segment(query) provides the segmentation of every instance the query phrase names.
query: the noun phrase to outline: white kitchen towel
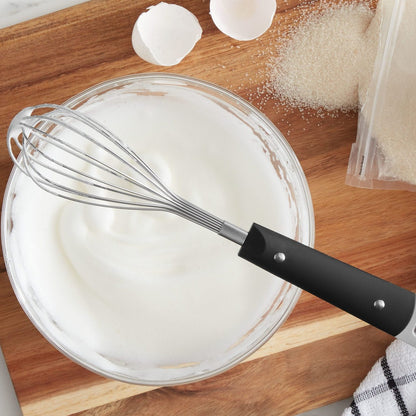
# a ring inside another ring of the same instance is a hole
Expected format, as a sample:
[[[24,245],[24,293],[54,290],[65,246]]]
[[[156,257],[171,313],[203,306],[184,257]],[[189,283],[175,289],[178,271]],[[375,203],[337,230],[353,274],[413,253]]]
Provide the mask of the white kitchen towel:
[[[353,400],[349,408],[345,409],[342,416],[416,416],[416,348],[396,339],[386,350],[386,355],[378,360],[353,395]]]

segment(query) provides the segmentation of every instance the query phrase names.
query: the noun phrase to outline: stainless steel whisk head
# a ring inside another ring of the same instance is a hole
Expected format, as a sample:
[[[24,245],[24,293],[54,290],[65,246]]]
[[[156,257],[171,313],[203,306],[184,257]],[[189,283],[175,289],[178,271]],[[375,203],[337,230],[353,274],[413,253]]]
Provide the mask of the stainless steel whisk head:
[[[83,113],[63,106],[51,104],[43,104],[24,109],[13,118],[9,129],[7,142],[10,155],[17,167],[34,181],[38,186],[52,194],[71,200],[92,205],[122,209],[165,211],[176,214],[222,235],[224,221],[192,204],[169,190],[152,169],[132,150],[109,130]],[[16,155],[15,150],[21,154]]]

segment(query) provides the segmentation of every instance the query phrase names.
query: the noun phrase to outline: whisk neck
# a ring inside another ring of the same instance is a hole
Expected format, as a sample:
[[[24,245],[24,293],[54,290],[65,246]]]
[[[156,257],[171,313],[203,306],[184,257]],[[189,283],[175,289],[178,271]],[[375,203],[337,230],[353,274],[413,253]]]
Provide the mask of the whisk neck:
[[[224,221],[220,230],[218,233],[219,235],[240,245],[242,245],[244,242],[246,238],[248,233],[242,229],[232,224],[225,221]]]

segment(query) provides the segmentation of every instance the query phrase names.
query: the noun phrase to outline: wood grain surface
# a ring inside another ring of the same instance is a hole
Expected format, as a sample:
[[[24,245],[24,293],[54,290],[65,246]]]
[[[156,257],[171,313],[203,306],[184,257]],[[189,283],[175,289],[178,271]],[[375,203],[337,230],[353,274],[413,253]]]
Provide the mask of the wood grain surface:
[[[189,56],[176,66],[165,69],[146,63],[135,55],[131,46],[131,31],[136,18],[153,2],[145,0],[92,0],[86,3],[0,31],[0,135],[3,139],[0,149],[0,186],[3,193],[12,165],[6,152],[5,137],[11,118],[23,107],[44,102],[61,102],[84,89],[101,81],[127,74],[162,71],[188,75],[216,83],[235,92],[260,108],[282,131],[298,156],[310,186],[316,217],[316,246],[319,250],[416,292],[416,193],[358,189],[344,185],[350,149],[356,134],[356,113],[320,116],[311,112],[304,113],[280,105],[264,90],[268,77],[268,63],[271,56],[276,56],[282,37],[296,22],[299,12],[295,7],[301,3],[310,8],[317,6],[315,1],[277,0],[278,10],[271,29],[257,41],[241,42],[230,39],[218,31],[210,18],[208,0],[175,0],[197,15],[203,29],[203,36]],[[78,366],[57,351],[37,332],[20,307],[13,293],[2,260],[0,282],[0,341],[24,415],[39,416],[76,414],[80,416],[147,415],[290,415],[350,396],[376,359],[381,356],[392,338],[304,292],[292,314],[272,339],[246,362],[223,374],[205,381],[184,386],[155,389],[107,380]]]

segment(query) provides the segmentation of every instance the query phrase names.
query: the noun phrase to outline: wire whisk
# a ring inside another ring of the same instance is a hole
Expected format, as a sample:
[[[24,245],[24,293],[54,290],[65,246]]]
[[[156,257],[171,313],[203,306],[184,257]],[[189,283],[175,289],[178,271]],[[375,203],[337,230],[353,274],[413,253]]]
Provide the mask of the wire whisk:
[[[194,205],[169,190],[155,172],[132,150],[111,132],[86,115],[63,106],[45,104],[28,108],[22,111],[13,119],[8,132],[8,148],[15,165],[41,188],[55,195],[84,203],[111,208],[165,211],[176,214],[209,229],[241,246],[238,255],[256,265],[319,297],[416,347],[416,294],[337,260],[260,225],[254,223],[248,233]],[[15,156],[16,147],[20,154]],[[40,109],[42,114],[36,115]]]

